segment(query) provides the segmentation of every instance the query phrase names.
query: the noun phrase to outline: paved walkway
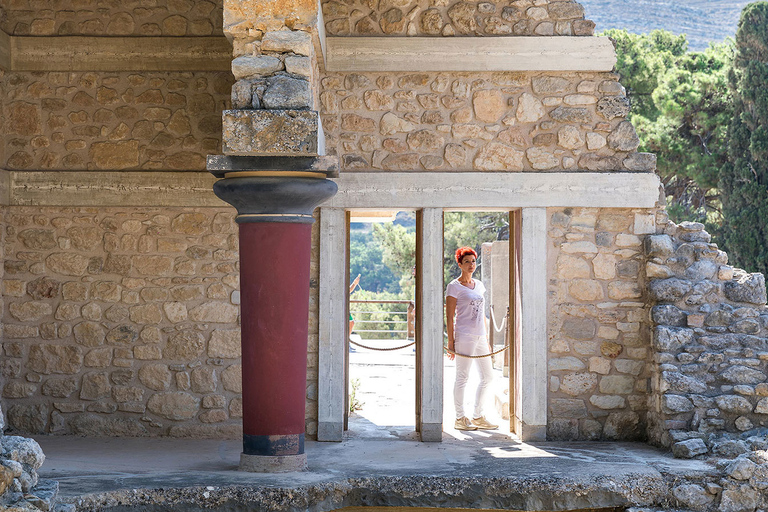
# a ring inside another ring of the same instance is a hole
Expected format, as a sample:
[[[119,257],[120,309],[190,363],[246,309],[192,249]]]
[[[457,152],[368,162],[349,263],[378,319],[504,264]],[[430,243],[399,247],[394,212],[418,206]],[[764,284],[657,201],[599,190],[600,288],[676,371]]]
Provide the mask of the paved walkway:
[[[66,501],[78,504],[78,510],[106,510],[127,505],[153,510],[200,510],[189,504],[214,499],[223,504],[244,503],[242,510],[267,507],[273,510],[332,510],[345,506],[380,505],[497,508],[524,510],[554,510],[652,503],[666,493],[665,474],[710,472],[710,468],[702,461],[682,461],[646,445],[627,443],[522,443],[505,431],[459,432],[446,428],[442,443],[419,443],[413,431],[413,401],[401,397],[413,396],[407,375],[414,375],[407,364],[408,354],[386,356],[352,353],[352,374],[361,380],[360,397],[366,403],[360,413],[351,419],[350,430],[343,443],[306,442],[309,471],[283,474],[258,474],[237,472],[241,441],[121,438],[97,439],[70,437],[37,437],[47,457],[39,475],[60,481],[60,496]],[[452,405],[447,413],[452,422]],[[280,500],[279,507],[268,500]]]

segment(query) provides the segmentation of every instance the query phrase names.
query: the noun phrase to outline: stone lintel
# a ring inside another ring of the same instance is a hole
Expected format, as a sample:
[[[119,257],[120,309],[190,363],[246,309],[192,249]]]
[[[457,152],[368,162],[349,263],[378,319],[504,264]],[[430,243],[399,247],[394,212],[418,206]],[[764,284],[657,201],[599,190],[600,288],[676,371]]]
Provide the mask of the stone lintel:
[[[87,37],[83,36],[63,37],[32,37],[12,36],[2,33],[0,37],[0,67],[13,71],[105,71],[109,72],[126,71],[230,71],[232,47],[225,37],[218,36],[200,37]]]
[[[10,70],[12,65],[11,56],[11,38],[8,34],[1,30],[0,31],[0,69],[5,70]]]
[[[605,37],[550,36],[532,37],[511,37],[410,37],[404,38],[382,37],[327,37],[326,42],[325,70],[332,72],[388,72],[403,71],[424,72],[457,71],[471,72],[504,71],[574,71],[611,72],[617,61],[615,50],[609,38]]]
[[[226,207],[226,203],[217,198],[211,190],[217,178],[206,172],[175,172],[153,171],[128,172],[38,171],[10,171],[2,173],[7,175],[7,204],[14,206],[111,206]]]
[[[454,209],[504,209],[524,207],[563,207],[654,208],[660,197],[660,178],[654,173],[607,172],[603,173],[575,172],[342,172],[337,181],[340,190],[327,206],[353,209],[392,208],[419,208],[432,207]]]
[[[301,172],[321,173],[330,178],[339,177],[339,167],[338,158],[333,156],[319,156],[315,157],[295,156],[243,156],[221,155],[209,155],[207,159],[207,169],[218,178],[224,178],[227,173],[256,172],[276,173]]]
[[[223,153],[230,155],[259,156],[318,156],[324,153],[324,139],[318,112],[309,110],[227,110],[222,113],[222,145]]]

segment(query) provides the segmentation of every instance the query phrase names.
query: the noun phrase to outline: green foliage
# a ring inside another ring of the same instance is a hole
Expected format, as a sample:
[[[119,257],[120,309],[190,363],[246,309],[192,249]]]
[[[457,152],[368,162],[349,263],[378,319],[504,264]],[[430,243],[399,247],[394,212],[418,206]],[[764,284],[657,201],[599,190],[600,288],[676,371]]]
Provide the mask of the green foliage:
[[[728,251],[732,260],[749,271],[768,272],[768,266],[768,184],[768,90],[765,85],[768,80],[768,1],[749,4],[742,12],[736,37],[736,55],[729,79],[734,99],[734,112],[728,128],[728,146],[727,163],[720,174],[720,187],[724,221],[720,235],[724,249]]]
[[[621,76],[622,83],[627,90],[627,94],[632,102],[632,114],[641,116],[653,122],[658,116],[658,110],[652,98],[653,93],[658,87],[661,76],[674,65],[675,61],[686,53],[688,44],[685,35],[676,36],[670,32],[661,30],[655,30],[647,34],[635,34],[619,29],[611,29],[600,34],[609,37],[615,42],[618,59],[616,69]]]
[[[383,250],[382,261],[391,271],[393,275],[399,278],[399,288],[411,298],[414,289],[413,270],[415,265],[416,241],[415,228],[406,228],[401,225],[386,223],[384,224],[374,224],[373,229],[373,238]]]
[[[364,339],[371,340],[405,339],[407,328],[406,319],[407,303],[390,304],[372,303],[352,303],[349,307],[355,322],[353,332],[359,333]],[[401,293],[377,292],[358,290],[351,295],[350,300],[376,300],[380,301],[395,300],[408,300]],[[382,331],[380,332],[363,332],[365,331]]]
[[[666,191],[670,216],[674,221],[689,220],[710,221],[719,208],[717,188],[719,172],[726,159],[726,126],[732,115],[732,101],[728,87],[727,75],[733,58],[733,41],[714,45],[702,52],[687,52],[686,36],[659,30],[646,34],[631,34],[622,30],[610,30],[604,33],[616,41],[618,58],[617,69],[633,106],[629,118],[635,126],[641,141],[640,151],[654,152],[658,157],[657,167]]]
[[[360,287],[364,290],[378,292],[399,292],[398,282],[399,276],[395,276],[392,271],[383,261],[384,249],[374,241],[372,232],[356,231],[350,232],[350,269],[351,279],[361,274]]]
[[[472,247],[480,256],[482,243],[502,239],[508,239],[508,212],[445,212],[444,217],[444,252],[443,273],[445,286],[460,274],[455,259],[455,252],[459,247],[466,246]],[[479,276],[481,260],[477,271]]]

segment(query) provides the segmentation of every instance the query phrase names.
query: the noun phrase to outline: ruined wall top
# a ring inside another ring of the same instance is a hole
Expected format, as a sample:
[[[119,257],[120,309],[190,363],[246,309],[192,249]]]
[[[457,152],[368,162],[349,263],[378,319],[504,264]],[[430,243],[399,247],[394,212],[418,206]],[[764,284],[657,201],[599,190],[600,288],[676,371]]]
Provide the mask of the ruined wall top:
[[[594,22],[584,19],[585,13],[582,5],[572,0],[542,0],[484,1],[476,2],[444,0],[327,0],[322,2],[326,33],[332,36],[552,36],[590,36],[594,34]]]
[[[149,1],[129,0],[108,3],[95,0],[82,0],[75,2],[53,2],[49,0],[12,0],[0,16],[0,29],[11,35],[19,36],[201,36],[222,35],[222,0],[155,0]]]

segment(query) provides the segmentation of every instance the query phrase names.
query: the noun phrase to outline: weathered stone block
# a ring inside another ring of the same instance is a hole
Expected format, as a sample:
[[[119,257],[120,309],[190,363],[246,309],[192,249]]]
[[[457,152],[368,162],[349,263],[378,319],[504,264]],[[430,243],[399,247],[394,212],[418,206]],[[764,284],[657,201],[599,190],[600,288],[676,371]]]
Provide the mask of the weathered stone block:
[[[575,419],[587,417],[587,409],[584,400],[576,399],[558,399],[557,398],[549,400],[549,405],[551,416],[554,418],[573,418]]]
[[[597,376],[592,373],[583,372],[583,373],[568,374],[563,377],[560,387],[560,391],[573,396],[578,396],[594,390],[597,385]]]
[[[312,55],[312,45],[311,36],[308,32],[300,31],[291,31],[282,30],[278,31],[270,31],[264,34],[261,43],[261,47],[262,51],[285,53],[291,52],[299,55],[308,57]]]
[[[623,96],[602,97],[597,104],[597,112],[603,117],[608,120],[611,120],[615,118],[626,118],[630,110],[630,104],[629,99]]]
[[[766,381],[766,375],[762,372],[756,369],[741,365],[734,365],[723,371],[720,375],[725,381],[736,384],[758,384]]]
[[[633,392],[634,388],[635,380],[633,377],[625,376],[612,376],[605,376],[600,379],[599,389],[601,393],[608,394],[629,394]]]
[[[223,122],[222,149],[225,154],[242,155],[312,156],[317,156],[324,151],[318,112],[306,110],[227,110],[222,113]]]
[[[186,361],[198,356],[203,352],[205,344],[203,336],[200,332],[188,329],[173,334],[169,337],[168,342],[163,352],[164,356],[168,359],[182,361]]]
[[[193,321],[219,323],[232,323],[236,321],[239,311],[238,307],[234,305],[222,302],[211,301],[199,305],[193,308],[189,312],[189,318]]]
[[[239,364],[234,364],[226,368],[221,374],[221,381],[225,390],[240,393],[242,392],[242,366]]]
[[[232,60],[231,66],[232,72],[236,80],[240,80],[254,77],[269,76],[283,69],[283,64],[278,57],[263,55],[248,55],[238,57]]]
[[[692,289],[692,285],[690,282],[675,278],[668,279],[654,281],[650,283],[649,288],[650,293],[653,299],[660,302],[675,302],[681,299]]]
[[[79,398],[82,400],[97,400],[109,395],[111,391],[109,380],[107,373],[95,372],[83,374]]]
[[[81,349],[76,346],[46,345],[34,345],[30,347],[27,367],[31,370],[38,373],[47,374],[55,373],[62,374],[75,374],[79,372],[83,362],[83,357]]]
[[[753,412],[753,407],[749,400],[743,397],[734,395],[723,395],[715,397],[717,405],[723,412],[737,414],[747,414]]]
[[[549,371],[557,371],[561,370],[578,371],[585,369],[586,367],[585,363],[576,357],[568,356],[560,358],[553,358],[549,360],[548,365]]]
[[[211,337],[208,346],[208,356],[220,358],[239,358],[241,354],[240,330],[215,330],[211,333]]]
[[[312,96],[310,84],[308,80],[286,76],[276,76],[267,79],[267,87],[262,98],[262,102],[265,108],[270,109],[296,110],[310,108],[312,103]]]
[[[683,396],[671,394],[664,394],[662,397],[662,406],[666,414],[674,414],[690,412],[694,409],[694,404],[687,398]]]
[[[759,273],[753,273],[744,275],[735,280],[730,281],[725,283],[724,291],[727,298],[735,302],[744,302],[763,306],[766,302],[766,295],[765,278],[763,274]]]
[[[152,395],[147,403],[148,409],[155,414],[170,420],[185,420],[190,419],[196,415],[200,408],[200,400],[196,397],[187,393],[181,392],[172,392],[170,393],[160,393]]]
[[[722,492],[721,502],[718,511],[721,512],[738,512],[753,511],[757,509],[759,495],[755,489],[745,483],[744,485],[736,486],[727,489]]]

